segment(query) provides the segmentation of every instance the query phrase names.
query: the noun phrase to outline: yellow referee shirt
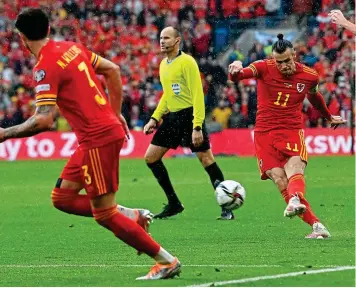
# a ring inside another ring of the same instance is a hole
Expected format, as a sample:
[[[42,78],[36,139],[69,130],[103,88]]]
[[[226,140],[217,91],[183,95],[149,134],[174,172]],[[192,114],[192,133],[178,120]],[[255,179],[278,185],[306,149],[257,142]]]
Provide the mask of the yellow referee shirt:
[[[194,118],[193,123],[193,128],[198,126],[201,127],[205,117],[205,107],[203,89],[199,69],[197,64],[194,58],[180,51],[177,57],[170,62],[169,63],[167,58],[163,59],[160,65],[160,80],[163,87],[163,95],[152,117],[158,121],[159,121],[166,112],[177,112],[186,108],[193,107],[193,114]]]

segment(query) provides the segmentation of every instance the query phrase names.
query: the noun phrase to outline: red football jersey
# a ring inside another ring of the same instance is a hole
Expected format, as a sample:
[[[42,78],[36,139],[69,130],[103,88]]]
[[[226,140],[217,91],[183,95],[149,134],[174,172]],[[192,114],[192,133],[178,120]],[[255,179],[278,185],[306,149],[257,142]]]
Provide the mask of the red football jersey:
[[[251,63],[248,67],[252,70],[254,76],[257,80],[257,95],[258,101],[255,131],[267,131],[275,129],[303,129],[303,123],[302,108],[305,97],[307,97],[310,91],[317,91],[318,87],[318,75],[316,71],[300,63],[296,62],[296,73],[290,77],[286,77],[281,74],[277,68],[274,60],[262,60]],[[240,79],[245,77],[241,76]]]
[[[79,144],[84,148],[88,148],[99,147],[116,140],[123,139],[125,135],[123,128],[116,115],[112,109],[99,81],[96,76],[94,68],[100,63],[100,57],[94,53],[89,51],[80,44],[72,42],[57,42],[50,40],[40,51],[39,59],[34,69],[34,74],[36,97],[36,106],[47,105],[58,105],[62,114],[67,120],[76,134]]]

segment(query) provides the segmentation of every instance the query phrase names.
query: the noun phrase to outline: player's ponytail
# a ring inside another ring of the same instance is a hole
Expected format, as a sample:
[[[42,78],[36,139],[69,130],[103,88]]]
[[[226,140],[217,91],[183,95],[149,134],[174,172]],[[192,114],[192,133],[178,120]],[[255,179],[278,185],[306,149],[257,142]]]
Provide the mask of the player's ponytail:
[[[282,39],[284,38],[284,36],[283,34],[279,34],[277,35],[278,41],[275,42],[272,47],[272,51],[274,51],[280,54],[284,53],[288,48],[289,48],[293,49],[293,45],[290,41]]]

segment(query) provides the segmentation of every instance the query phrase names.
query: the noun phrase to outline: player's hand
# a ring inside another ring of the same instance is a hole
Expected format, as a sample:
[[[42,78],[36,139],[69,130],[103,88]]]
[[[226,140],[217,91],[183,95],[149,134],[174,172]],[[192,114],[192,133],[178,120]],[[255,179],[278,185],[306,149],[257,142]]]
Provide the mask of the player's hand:
[[[335,130],[340,124],[344,124],[348,121],[344,120],[341,116],[337,116],[333,115],[331,116],[331,120],[327,121],[331,124],[331,127]]]
[[[232,75],[239,73],[243,68],[242,62],[240,61],[235,61],[229,65],[229,73]]]
[[[153,133],[154,129],[155,128],[157,124],[155,120],[154,119],[150,119],[148,123],[145,125],[143,130],[144,134],[148,135],[149,134]]]
[[[200,131],[194,130],[193,129],[192,136],[192,142],[195,147],[199,147],[203,142],[203,134],[201,130]]]
[[[130,140],[130,135],[128,125],[126,121],[126,120],[122,114],[120,114],[119,119],[119,120],[122,125],[125,132],[125,134],[128,140],[129,138]]]
[[[4,142],[6,140],[4,139],[5,129],[4,128],[0,128],[0,143]]]
[[[331,19],[332,23],[338,24],[339,25],[343,25],[348,22],[346,18],[344,17],[343,13],[339,10],[332,10],[328,15]]]

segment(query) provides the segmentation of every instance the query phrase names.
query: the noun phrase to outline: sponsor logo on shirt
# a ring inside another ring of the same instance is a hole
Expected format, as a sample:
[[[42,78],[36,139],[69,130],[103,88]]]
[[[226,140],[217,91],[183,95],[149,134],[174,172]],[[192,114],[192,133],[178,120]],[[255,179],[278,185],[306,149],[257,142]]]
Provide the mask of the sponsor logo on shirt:
[[[49,91],[50,89],[50,84],[42,84],[35,87],[36,94],[37,93],[45,91]]]

